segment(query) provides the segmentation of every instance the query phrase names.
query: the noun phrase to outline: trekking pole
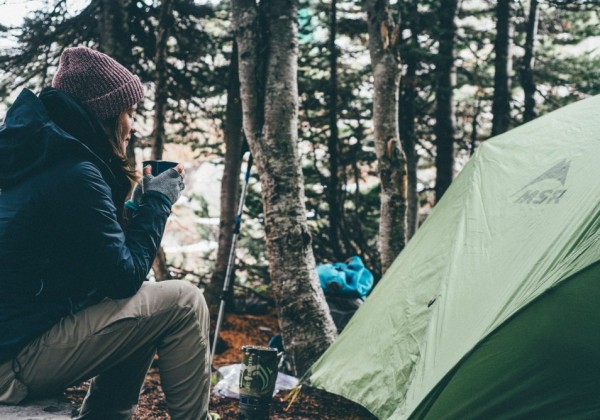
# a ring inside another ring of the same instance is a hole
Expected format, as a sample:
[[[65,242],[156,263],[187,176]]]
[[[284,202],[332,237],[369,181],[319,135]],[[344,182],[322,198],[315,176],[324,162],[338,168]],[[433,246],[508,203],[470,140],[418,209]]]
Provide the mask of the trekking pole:
[[[244,184],[238,207],[238,212],[235,220],[235,224],[226,272],[221,298],[220,306],[216,325],[215,329],[210,361],[212,369],[214,370],[213,362],[220,330],[224,315],[227,296],[229,292],[230,285],[234,264],[235,266],[235,257],[237,241],[240,231],[241,220],[242,216],[245,199],[247,194],[250,174],[252,163],[252,154],[250,154],[248,160],[246,171]]]

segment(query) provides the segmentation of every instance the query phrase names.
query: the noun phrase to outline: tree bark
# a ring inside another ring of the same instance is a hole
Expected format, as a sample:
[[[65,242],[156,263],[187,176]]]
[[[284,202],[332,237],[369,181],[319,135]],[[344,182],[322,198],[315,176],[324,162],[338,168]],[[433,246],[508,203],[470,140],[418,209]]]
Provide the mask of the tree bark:
[[[373,120],[376,152],[378,161],[381,184],[381,208],[379,236],[382,274],[388,269],[405,245],[406,229],[406,161],[399,138],[398,117],[399,67],[397,49],[397,43],[399,35],[399,25],[394,25],[388,0],[366,0],[369,37],[369,48],[374,80],[373,109]]]
[[[232,0],[232,14],[239,51],[239,65],[244,131],[259,172],[265,217],[265,231],[270,275],[286,351],[291,357],[292,369],[297,376],[306,371],[334,340],[336,331],[320,286],[307,223],[303,179],[297,147],[297,125],[298,103],[297,78],[297,0],[262,0],[258,6],[254,0]]]
[[[436,70],[437,78],[434,133],[436,138],[436,176],[435,195],[437,203],[451,184],[453,177],[455,129],[455,120],[453,98],[455,72],[454,65],[454,45],[456,29],[455,18],[457,7],[457,0],[441,0],[439,12],[439,26],[437,30],[439,34],[439,50],[437,58],[437,66]]]
[[[538,0],[531,0],[526,32],[525,51],[523,61],[523,67],[521,71],[521,81],[524,93],[524,107],[523,122],[527,122],[536,118],[535,104],[535,100],[534,96],[536,91],[536,85],[534,79],[534,45],[537,32],[538,22]]]
[[[101,29],[100,33],[101,47],[106,53],[118,61],[126,67],[131,67],[131,47],[130,34],[128,33],[127,16],[125,5],[126,0],[101,0],[102,15],[100,22]]]
[[[205,296],[210,306],[217,301],[223,288],[231,247],[237,209],[239,204],[240,190],[240,179],[243,137],[242,136],[242,108],[240,96],[240,87],[238,67],[238,51],[236,42],[234,40],[229,70],[229,80],[228,84],[224,134],[226,147],[224,169],[221,187],[220,204],[220,219],[216,265],[210,282],[205,291]]]
[[[168,92],[167,85],[168,80],[167,61],[168,52],[167,49],[167,42],[169,37],[173,19],[172,12],[173,0],[162,0],[159,19],[155,58],[155,93],[154,116],[153,138],[152,147],[152,160],[162,160],[165,140],[165,122],[167,107]]]
[[[172,10],[173,0],[162,0],[159,19],[155,61],[155,89],[154,120],[152,150],[152,160],[162,160],[165,140],[165,124],[167,108],[168,89],[167,88],[168,77],[167,64],[167,43],[173,19],[172,14]],[[162,281],[167,279],[169,275],[166,262],[166,256],[161,246],[155,260],[153,265],[155,276],[157,281]]]
[[[492,131],[492,136],[500,134],[508,130],[510,123],[510,76],[509,74],[511,66],[510,47],[510,0],[498,0],[496,11],[497,24],[496,25],[496,36],[494,44],[495,56],[494,91],[492,109],[493,116]]]
[[[400,85],[399,127],[400,137],[406,157],[407,173],[407,229],[406,234],[407,242],[415,233],[418,227],[419,205],[419,200],[417,188],[417,166],[419,157],[415,150],[416,140],[415,124],[416,120],[415,102],[417,97],[417,73],[419,44],[418,39],[418,21],[417,0],[413,0],[406,3],[408,26],[412,32],[403,59],[406,66],[406,74],[401,78]]]
[[[130,0],[101,0],[100,4],[102,12],[100,19],[100,37],[101,49],[107,54],[132,71],[133,64],[131,56],[131,38],[128,27],[128,19],[126,6]],[[133,136],[128,144],[126,153],[130,167],[135,169],[136,165],[135,148],[136,138]]]
[[[328,141],[329,162],[330,176],[327,188],[327,197],[329,208],[329,232],[331,245],[335,257],[338,261],[349,257],[344,254],[344,247],[340,239],[340,234],[341,220],[343,216],[342,205],[340,201],[339,170],[339,160],[340,148],[337,121],[337,98],[338,94],[337,65],[337,50],[335,41],[337,34],[337,4],[336,0],[332,0],[330,15],[330,37],[329,41],[330,63],[329,104],[329,115],[330,135]]]

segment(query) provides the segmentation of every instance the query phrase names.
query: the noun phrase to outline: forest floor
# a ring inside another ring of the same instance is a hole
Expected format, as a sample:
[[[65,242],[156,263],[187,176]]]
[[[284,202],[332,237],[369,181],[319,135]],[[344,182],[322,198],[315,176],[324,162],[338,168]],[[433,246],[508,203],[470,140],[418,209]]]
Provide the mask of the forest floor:
[[[376,418],[362,407],[341,397],[319,390],[303,386],[300,393],[291,406],[284,400],[289,391],[281,391],[272,399],[271,408],[271,419],[281,420],[294,419],[369,420]],[[219,354],[215,355],[215,367],[219,367],[236,363],[240,363],[242,358],[241,347],[245,345],[261,345],[266,346],[271,336],[278,333],[278,325],[275,312],[272,310],[265,315],[227,314],[223,323],[220,336],[227,344],[226,350]],[[160,383],[160,378],[157,370],[154,366],[148,373],[142,392],[139,405],[133,418],[134,420],[169,419],[164,396]],[[210,411],[215,412],[220,415],[223,420],[239,418],[238,399],[218,397],[211,392]],[[65,394],[75,407],[79,408],[87,390],[87,382],[78,386],[69,388]]]

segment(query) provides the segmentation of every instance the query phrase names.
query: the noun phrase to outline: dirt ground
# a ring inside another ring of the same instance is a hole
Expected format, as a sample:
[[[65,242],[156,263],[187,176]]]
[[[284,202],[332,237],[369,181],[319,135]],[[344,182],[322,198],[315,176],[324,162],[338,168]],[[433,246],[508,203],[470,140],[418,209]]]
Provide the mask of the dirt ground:
[[[280,392],[273,398],[271,406],[271,419],[283,420],[294,419],[364,420],[376,419],[366,409],[341,397],[311,388],[302,387],[300,394],[291,406],[284,400],[289,391]],[[227,344],[227,349],[222,353],[215,355],[215,367],[241,362],[241,346],[246,345],[267,345],[270,337],[278,332],[276,314],[272,311],[265,315],[247,315],[227,314],[221,330],[221,337]],[[133,418],[137,420],[158,419],[169,419],[157,369],[152,367],[147,376],[140,399],[140,403]],[[223,420],[237,418],[239,413],[237,399],[223,398],[211,394],[210,410],[219,414]],[[87,389],[87,383],[71,388],[64,394],[77,407],[79,407]]]

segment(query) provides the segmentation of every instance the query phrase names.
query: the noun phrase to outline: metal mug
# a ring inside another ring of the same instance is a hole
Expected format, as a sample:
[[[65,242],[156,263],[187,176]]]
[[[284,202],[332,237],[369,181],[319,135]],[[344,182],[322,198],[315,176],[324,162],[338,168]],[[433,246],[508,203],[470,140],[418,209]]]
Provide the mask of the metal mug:
[[[167,161],[159,160],[147,160],[142,162],[143,167],[150,165],[152,169],[151,173],[154,177],[165,171],[178,165],[178,162]]]
[[[243,360],[240,369],[239,385],[240,401],[240,419],[262,420],[269,419],[270,405],[275,386],[278,373],[278,366],[281,355],[276,349],[268,347],[258,346],[242,346]]]

